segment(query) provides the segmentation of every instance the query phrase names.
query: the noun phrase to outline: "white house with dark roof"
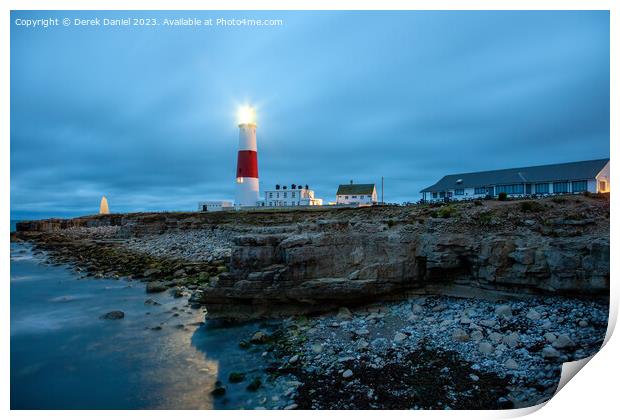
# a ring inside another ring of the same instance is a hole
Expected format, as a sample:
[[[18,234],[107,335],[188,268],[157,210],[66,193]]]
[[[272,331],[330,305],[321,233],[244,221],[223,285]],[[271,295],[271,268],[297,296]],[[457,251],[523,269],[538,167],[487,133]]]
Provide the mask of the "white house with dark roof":
[[[345,205],[371,205],[377,203],[377,194],[375,184],[354,184],[352,180],[349,184],[343,184],[339,185],[336,195],[336,204]]]
[[[288,207],[311,206],[320,206],[323,204],[323,200],[319,198],[315,198],[314,191],[309,189],[308,185],[303,186],[301,185],[291,184],[290,186],[277,184],[274,189],[269,189],[265,191],[265,198],[257,203],[257,206],[264,207]]]
[[[422,190],[421,194],[424,201],[458,200],[491,197],[495,197],[504,191],[509,197],[518,197],[589,192],[594,193],[610,191],[610,159],[605,159],[593,160],[546,165],[447,175],[440,179],[437,183]]]

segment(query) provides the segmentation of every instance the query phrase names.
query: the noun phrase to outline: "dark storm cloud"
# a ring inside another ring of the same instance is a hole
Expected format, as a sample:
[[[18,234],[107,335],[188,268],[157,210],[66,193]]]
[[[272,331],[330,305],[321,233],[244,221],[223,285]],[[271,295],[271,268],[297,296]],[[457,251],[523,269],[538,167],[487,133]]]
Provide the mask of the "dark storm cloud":
[[[234,115],[236,105],[249,101],[259,108],[259,160],[262,188],[278,183],[309,183],[325,200],[333,200],[338,182],[378,182],[385,175],[387,201],[413,201],[419,199],[418,191],[448,173],[609,157],[609,16],[608,12],[160,12],[150,14],[160,19],[176,16],[282,18],[284,27],[172,28],[63,28],[30,31],[12,25],[11,44],[11,217],[95,213],[101,195],[108,195],[112,211],[194,209],[198,200],[233,198],[237,136]],[[12,19],[46,17],[49,13],[13,12]],[[98,17],[122,17],[126,12],[97,12]],[[57,13],[58,17],[91,15],[95,12]]]

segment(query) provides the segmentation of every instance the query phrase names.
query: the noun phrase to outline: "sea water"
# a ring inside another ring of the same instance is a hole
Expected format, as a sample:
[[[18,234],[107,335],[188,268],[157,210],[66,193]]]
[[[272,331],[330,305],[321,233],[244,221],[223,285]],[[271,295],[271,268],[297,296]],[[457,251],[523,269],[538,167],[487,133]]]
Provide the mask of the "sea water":
[[[42,256],[35,255],[27,245],[11,244],[10,310],[11,364],[10,380],[12,409],[176,409],[253,408],[270,399],[268,388],[264,387],[255,392],[246,391],[247,383],[229,384],[227,380],[230,371],[246,372],[247,381],[262,374],[264,362],[261,348],[246,350],[239,348],[239,342],[248,339],[259,327],[256,323],[232,326],[204,323],[204,311],[190,307],[186,298],[175,299],[169,292],[146,295],[143,283],[109,279],[83,279],[68,267],[47,264]],[[219,379],[227,388],[226,396],[215,398],[210,394]],[[119,320],[106,320],[99,317],[112,310],[124,311],[125,317]],[[159,305],[144,303],[149,298],[155,300]]]

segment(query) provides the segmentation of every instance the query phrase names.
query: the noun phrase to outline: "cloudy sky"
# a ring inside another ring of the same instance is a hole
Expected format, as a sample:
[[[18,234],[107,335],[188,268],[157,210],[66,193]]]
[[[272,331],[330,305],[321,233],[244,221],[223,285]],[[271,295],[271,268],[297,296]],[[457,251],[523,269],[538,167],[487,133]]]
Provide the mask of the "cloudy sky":
[[[11,218],[79,215],[97,213],[100,197],[106,194],[113,212],[156,210],[193,210],[201,199],[233,199],[238,131],[234,115],[238,105],[249,103],[257,106],[260,187],[294,183],[309,184],[324,200],[334,200],[337,184],[350,181],[379,184],[385,176],[385,201],[397,202],[419,200],[419,190],[437,181],[443,174],[609,157],[609,16],[608,12],[225,12],[13,12],[11,34]],[[283,19],[282,27],[144,27],[100,28],[64,27],[31,30],[14,25],[17,18],[129,17],[138,16],[159,19],[179,17]]]

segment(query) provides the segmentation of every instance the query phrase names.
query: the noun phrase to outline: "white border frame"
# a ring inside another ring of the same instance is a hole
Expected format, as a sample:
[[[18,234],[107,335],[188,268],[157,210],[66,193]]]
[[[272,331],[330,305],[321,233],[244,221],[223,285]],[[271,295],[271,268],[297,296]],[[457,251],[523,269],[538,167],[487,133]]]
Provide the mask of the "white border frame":
[[[9,235],[10,203],[10,126],[9,122],[10,96],[10,10],[17,10],[610,10],[610,76],[611,104],[610,139],[617,138],[617,124],[614,118],[618,110],[618,86],[614,74],[618,74],[617,56],[619,8],[614,0],[536,0],[484,0],[470,1],[460,0],[410,1],[406,4],[401,1],[302,0],[291,2],[272,0],[262,1],[236,0],[213,2],[182,0],[178,1],[164,0],[139,1],[99,0],[87,1],[65,0],[5,0],[0,5],[4,13],[0,25],[1,82],[0,129],[2,151],[0,158],[2,213],[5,223],[0,224],[0,233],[5,239],[2,246],[2,276],[4,288],[1,301],[2,337],[0,373],[1,377],[0,400],[3,410],[9,411],[10,403],[9,346],[10,340],[9,243],[6,239]],[[534,414],[534,418],[611,418],[615,410],[616,389],[619,363],[615,354],[620,354],[618,340],[610,337],[616,323],[618,307],[618,286],[611,268],[611,306],[606,346],[589,362],[589,366],[567,385],[539,411]],[[110,416],[158,419],[173,415],[178,418],[196,418],[208,415],[220,418],[247,417],[266,419],[290,417],[309,418],[318,414],[332,418],[341,417],[371,419],[379,413],[365,411],[329,412],[297,412],[273,411],[265,412],[217,411],[206,413],[199,411],[176,411],[118,411],[113,414],[105,411],[10,411],[11,418],[47,417],[52,418],[106,418]],[[465,418],[500,418],[520,416],[538,410],[541,406],[529,409],[498,411],[457,412],[425,411],[411,413],[404,411],[381,412],[395,418],[447,416]],[[611,261],[619,259],[618,247],[611,247]],[[610,142],[611,161],[615,161],[617,155],[614,143]],[[612,185],[620,185],[614,171],[612,171]],[[612,195],[611,209],[614,214],[616,199]],[[617,232],[616,224],[611,221],[611,233]]]

